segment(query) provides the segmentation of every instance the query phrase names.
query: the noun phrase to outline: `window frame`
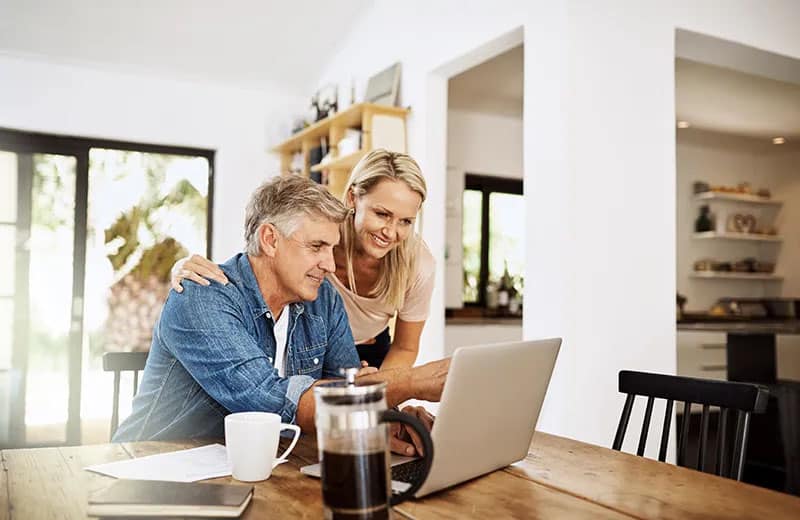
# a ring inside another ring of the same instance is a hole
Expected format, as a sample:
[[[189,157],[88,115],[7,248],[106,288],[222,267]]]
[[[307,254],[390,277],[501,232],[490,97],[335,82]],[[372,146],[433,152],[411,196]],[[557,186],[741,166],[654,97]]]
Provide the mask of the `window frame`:
[[[486,308],[486,289],[488,284],[489,270],[489,231],[490,227],[489,200],[490,193],[501,193],[523,195],[523,180],[505,177],[478,174],[466,173],[464,180],[464,190],[481,191],[481,234],[480,257],[480,266],[478,282],[478,300],[474,302],[463,301],[463,287],[462,291],[462,303],[464,307],[473,307]],[[463,246],[463,229],[462,231],[462,248]]]

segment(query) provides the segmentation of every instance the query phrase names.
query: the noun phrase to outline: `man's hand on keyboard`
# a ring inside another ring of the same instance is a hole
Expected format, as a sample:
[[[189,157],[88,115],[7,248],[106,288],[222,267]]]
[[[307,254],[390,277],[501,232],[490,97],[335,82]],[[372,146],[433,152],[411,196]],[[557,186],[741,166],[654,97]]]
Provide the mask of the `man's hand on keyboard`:
[[[424,456],[424,452],[423,445],[419,437],[414,430],[400,423],[391,423],[390,428],[390,447],[392,452],[398,454],[408,456]],[[406,406],[401,411],[415,417],[430,431],[434,422],[435,417],[421,406]]]

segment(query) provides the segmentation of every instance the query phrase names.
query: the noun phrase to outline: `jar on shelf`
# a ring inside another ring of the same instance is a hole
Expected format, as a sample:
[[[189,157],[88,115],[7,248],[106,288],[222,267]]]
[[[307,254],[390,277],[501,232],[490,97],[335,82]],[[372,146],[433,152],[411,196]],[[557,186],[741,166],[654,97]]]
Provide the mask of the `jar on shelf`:
[[[700,210],[700,214],[695,221],[695,232],[703,232],[712,231],[714,228],[713,216],[708,205],[704,205],[699,208]]]

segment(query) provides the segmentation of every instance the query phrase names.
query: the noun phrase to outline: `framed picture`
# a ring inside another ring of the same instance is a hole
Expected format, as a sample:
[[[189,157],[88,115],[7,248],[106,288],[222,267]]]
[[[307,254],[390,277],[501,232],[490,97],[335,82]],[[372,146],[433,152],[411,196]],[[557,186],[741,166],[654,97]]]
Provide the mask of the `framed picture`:
[[[321,109],[325,110],[326,112],[330,112],[331,107],[335,113],[338,103],[338,89],[336,84],[327,84],[319,89],[316,94],[316,98]]]
[[[309,118],[311,122],[315,122],[325,118],[337,112],[338,108],[338,92],[336,84],[328,84],[318,90],[311,99]]]
[[[365,101],[373,103],[394,106],[397,102],[400,78],[401,64],[398,62],[372,76],[368,81],[365,97]]]

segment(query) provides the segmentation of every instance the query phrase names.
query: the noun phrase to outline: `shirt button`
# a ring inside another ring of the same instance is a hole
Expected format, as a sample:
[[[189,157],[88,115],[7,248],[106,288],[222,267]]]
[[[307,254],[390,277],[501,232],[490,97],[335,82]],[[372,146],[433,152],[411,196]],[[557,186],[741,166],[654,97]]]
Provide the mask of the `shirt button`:
[[[313,362],[315,365],[319,364],[319,360],[318,358],[314,358]]]
[[[272,318],[271,313],[269,312],[267,312],[266,315],[267,318]]]
[[[274,360],[270,357],[268,357],[270,363],[274,362],[272,361]]]

